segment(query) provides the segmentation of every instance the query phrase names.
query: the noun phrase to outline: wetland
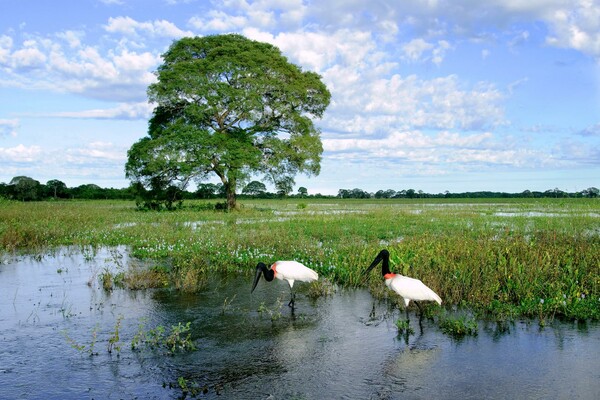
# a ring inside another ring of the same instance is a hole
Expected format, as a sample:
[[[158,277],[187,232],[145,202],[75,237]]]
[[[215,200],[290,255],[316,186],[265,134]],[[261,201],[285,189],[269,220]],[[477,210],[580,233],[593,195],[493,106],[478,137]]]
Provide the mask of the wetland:
[[[462,202],[329,201],[248,201],[239,213],[215,212],[198,203],[174,212],[138,212],[130,202],[112,202],[0,203],[0,341],[0,381],[2,398],[219,398],[262,399],[362,398],[371,399],[481,398],[598,398],[600,394],[600,336],[599,209],[596,200]],[[429,306],[422,320],[411,307],[409,329],[401,330],[397,322],[405,318],[400,300],[387,290],[379,273],[365,280],[360,274],[383,246],[391,251],[393,271],[421,279],[444,299],[443,307]],[[262,283],[250,294],[253,270],[258,261],[269,262],[279,259],[295,259],[320,272],[319,285],[299,283],[296,310],[288,308],[289,290],[286,282]],[[444,329],[447,321],[467,321],[467,333]]]

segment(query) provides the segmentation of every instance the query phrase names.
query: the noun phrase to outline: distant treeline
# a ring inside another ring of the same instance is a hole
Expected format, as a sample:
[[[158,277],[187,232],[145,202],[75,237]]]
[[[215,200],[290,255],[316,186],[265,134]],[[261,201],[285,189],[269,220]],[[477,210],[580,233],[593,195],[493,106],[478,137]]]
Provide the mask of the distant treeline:
[[[385,190],[380,190],[374,193],[367,192],[361,189],[340,189],[336,197],[341,198],[439,198],[556,198],[583,197],[594,198],[600,196],[600,190],[594,187],[591,187],[582,191],[571,193],[563,191],[557,188],[547,190],[543,192],[526,190],[522,192],[516,193],[485,191],[470,192],[452,193],[446,190],[444,193],[432,194],[417,190],[412,189],[396,191],[391,189]]]
[[[374,193],[359,189],[339,189],[337,195],[308,194],[308,190],[304,187],[300,187],[296,193],[280,191],[276,193],[268,192],[265,185],[257,181],[252,181],[243,188],[240,198],[262,198],[266,199],[287,197],[302,198],[334,198],[363,199],[374,198],[383,199],[406,198],[410,199],[423,198],[577,198],[586,197],[591,198],[600,197],[600,190],[594,187],[573,193],[565,192],[556,188],[542,192],[525,190],[519,193],[512,193],[487,191],[452,193],[448,191],[436,194],[426,193],[420,190],[409,189],[396,191],[391,189],[381,190]],[[143,189],[135,185],[125,188],[103,188],[95,184],[86,184],[70,188],[63,182],[56,179],[50,180],[45,184],[27,176],[16,176],[8,184],[0,182],[0,198],[12,199],[22,201],[35,201],[55,199],[108,199],[135,200]],[[176,192],[175,198],[179,200],[194,199],[225,199],[225,192],[222,184],[198,184],[196,191],[179,190],[175,188],[169,188]]]

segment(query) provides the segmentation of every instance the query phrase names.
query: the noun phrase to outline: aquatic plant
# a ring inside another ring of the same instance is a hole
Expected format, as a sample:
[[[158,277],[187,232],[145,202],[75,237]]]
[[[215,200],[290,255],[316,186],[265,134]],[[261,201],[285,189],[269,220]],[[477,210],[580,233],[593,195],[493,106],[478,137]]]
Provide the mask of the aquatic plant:
[[[107,347],[108,353],[112,353],[114,348],[119,354],[121,349],[120,338],[120,334],[121,322],[123,318],[123,315],[119,315],[116,321],[113,332],[109,338]]]
[[[442,297],[444,306],[453,304],[469,308],[479,316],[499,320],[508,320],[520,317],[540,319],[600,319],[598,300],[600,296],[600,231],[598,227],[598,199],[474,199],[452,200],[315,199],[305,198],[306,208],[298,208],[297,200],[246,200],[242,209],[235,213],[221,213],[203,206],[206,202],[190,202],[190,206],[168,213],[136,211],[134,203],[123,201],[7,202],[0,211],[0,248],[5,252],[20,251],[38,255],[49,249],[65,245],[79,246],[90,260],[96,256],[99,246],[127,245],[130,256],[163,266],[156,270],[140,268],[137,275],[128,275],[131,266],[124,266],[123,286],[131,288],[169,287],[188,292],[197,291],[206,284],[208,274],[246,273],[250,275],[259,261],[296,260],[313,269],[333,284],[347,287],[368,286],[377,299],[390,296],[376,276],[364,280],[361,273],[370,263],[372,255],[384,247],[390,250],[395,271],[422,280]],[[115,274],[121,272],[119,255],[114,254],[110,270]],[[546,300],[540,308],[539,299]]]
[[[146,331],[144,322],[140,322],[137,332],[132,339],[131,344],[132,350],[140,349],[142,346],[151,350],[158,349],[165,349],[170,356],[177,352],[184,352],[197,350],[191,335],[191,321],[183,325],[180,321],[177,325],[173,325],[168,329],[161,325]]]
[[[440,316],[438,324],[442,332],[456,338],[460,338],[468,335],[471,336],[476,336],[478,333],[478,325],[476,319],[472,316],[459,313],[451,315],[447,313]]]
[[[91,356],[95,356],[99,354],[95,349],[95,347],[97,340],[97,336],[98,326],[97,323],[92,332],[92,339],[88,345],[79,343],[75,340],[69,336],[68,332],[66,329],[60,332],[64,337],[69,345],[74,349],[82,353],[87,353]]]
[[[281,309],[284,303],[281,297],[278,297],[274,305],[271,307],[266,306],[262,301],[257,310],[261,315],[266,315],[272,320],[270,321],[275,321],[281,318],[282,314]]]
[[[227,297],[224,299],[221,311],[222,316],[223,315],[229,310],[232,308],[232,304],[235,299],[237,295],[238,294],[234,294],[231,298]]]
[[[320,297],[324,297],[332,295],[335,293],[335,287],[329,279],[325,278],[320,279],[312,282],[308,285],[307,296],[312,299],[316,299]]]
[[[401,318],[396,321],[396,325],[399,334],[403,334],[412,335],[414,334],[414,329],[410,326],[410,322],[408,320]]]

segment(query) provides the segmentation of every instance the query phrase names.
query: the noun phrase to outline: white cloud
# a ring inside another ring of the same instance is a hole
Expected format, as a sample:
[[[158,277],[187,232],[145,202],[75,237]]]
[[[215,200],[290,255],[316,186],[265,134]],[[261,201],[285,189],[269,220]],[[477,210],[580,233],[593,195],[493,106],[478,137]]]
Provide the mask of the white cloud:
[[[140,22],[135,20],[130,17],[111,17],[105,27],[106,31],[110,33],[117,33],[129,36],[135,36],[143,34],[148,34],[152,36],[156,36],[168,38],[180,38],[186,36],[193,36],[192,32],[179,29],[176,25],[171,22],[164,20],[158,20],[146,22]]]
[[[28,45],[27,47],[17,50],[10,55],[11,63],[12,68],[19,70],[19,69],[40,68],[44,66],[46,59],[46,55],[37,48],[32,45]]]
[[[62,39],[66,42],[67,42],[70,48],[77,48],[81,46],[81,41],[84,37],[86,35],[82,32],[74,31],[64,31],[66,32],[61,32],[56,34],[57,37]]]
[[[421,38],[416,38],[407,43],[402,46],[402,49],[407,58],[412,61],[419,61],[421,58],[423,53],[435,47],[430,43]]]
[[[17,129],[19,126],[19,120],[17,119],[0,119],[0,138],[4,136],[9,136],[16,137],[17,135]]]
[[[372,81],[358,81],[347,84],[342,78],[333,84],[336,88],[334,95],[334,101],[323,122],[326,129],[336,127],[342,132],[371,134],[409,127],[436,129],[452,129],[481,130],[506,124],[502,104],[505,96],[491,84],[481,83],[471,88],[464,87],[455,75],[428,80],[423,80],[414,75],[403,77],[396,74],[388,78],[383,78]]]
[[[244,16],[230,15],[224,12],[215,10],[211,10],[207,15],[205,19],[197,16],[190,18],[189,23],[192,27],[202,32],[209,32],[213,31],[222,32],[231,32],[242,28],[248,24],[248,19]]]
[[[40,89],[76,93],[87,97],[115,101],[140,101],[146,98],[146,89],[149,84],[155,82],[156,78],[152,72],[161,62],[160,54],[148,52],[139,52],[125,48],[103,52],[97,47],[78,45],[73,45],[74,41],[67,41],[70,45],[65,48],[58,42],[39,38],[25,42],[22,46],[9,51],[0,52],[0,57],[4,58],[5,72],[6,85],[17,86],[28,89]]]
[[[5,148],[0,147],[0,161],[10,163],[17,163],[38,161],[40,156],[42,153],[42,148],[39,146],[25,146],[22,144],[20,144],[15,147]]]
[[[578,134],[578,135],[586,137],[599,137],[600,139],[600,123],[596,124],[588,127],[576,133]]]
[[[106,162],[126,162],[126,152],[109,142],[104,142],[98,141],[90,143],[85,147],[68,149],[66,152],[66,159],[69,163],[88,164],[99,161]]]
[[[367,165],[384,162],[390,165],[400,165],[413,171],[414,164],[428,164],[430,173],[436,169],[435,165],[446,166],[435,173],[439,175],[457,169],[477,171],[481,166],[490,165],[502,165],[520,168],[527,167],[557,165],[558,160],[542,150],[534,150],[513,146],[512,142],[500,141],[488,132],[480,134],[462,135],[455,132],[442,132],[435,135],[428,135],[418,131],[404,131],[393,133],[383,138],[371,139],[323,139],[324,149],[328,153],[326,158],[348,162],[356,162]]]
[[[8,59],[10,54],[13,43],[13,41],[11,37],[5,35],[1,35],[3,36],[0,36],[0,65],[8,63]]]
[[[600,5],[597,1],[583,0],[573,2],[570,7],[559,8],[555,10],[547,16],[547,21],[552,31],[546,41],[551,45],[561,47],[571,48],[591,55],[600,61]]]
[[[85,110],[81,111],[75,111],[59,112],[41,115],[31,115],[38,117],[44,116],[45,117],[84,119],[119,119],[128,120],[143,119],[145,120],[149,118],[153,110],[153,106],[146,102],[141,102],[139,103],[124,103],[114,108]],[[1,119],[0,121],[0,128],[1,126]]]

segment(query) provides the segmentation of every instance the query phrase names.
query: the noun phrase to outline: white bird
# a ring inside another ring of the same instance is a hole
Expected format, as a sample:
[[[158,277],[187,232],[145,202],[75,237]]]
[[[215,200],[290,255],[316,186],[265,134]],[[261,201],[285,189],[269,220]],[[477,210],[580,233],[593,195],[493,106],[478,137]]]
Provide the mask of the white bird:
[[[275,278],[287,281],[289,285],[291,294],[291,299],[287,306],[294,308],[295,298],[295,294],[293,290],[293,286],[295,281],[309,282],[318,280],[318,274],[313,270],[296,261],[278,261],[271,265],[270,270],[264,263],[259,262],[256,268],[256,273],[251,293],[255,290],[262,273],[267,282],[271,282]]]
[[[415,302],[422,314],[421,307],[417,301],[434,301],[441,305],[443,300],[431,289],[424,284],[418,279],[407,277],[399,274],[391,273],[389,266],[389,260],[390,254],[386,249],[380,251],[372,263],[364,273],[366,275],[378,264],[382,261],[382,274],[385,280],[386,286],[398,294],[403,298],[405,306],[407,318],[408,321],[408,305],[411,300]]]

